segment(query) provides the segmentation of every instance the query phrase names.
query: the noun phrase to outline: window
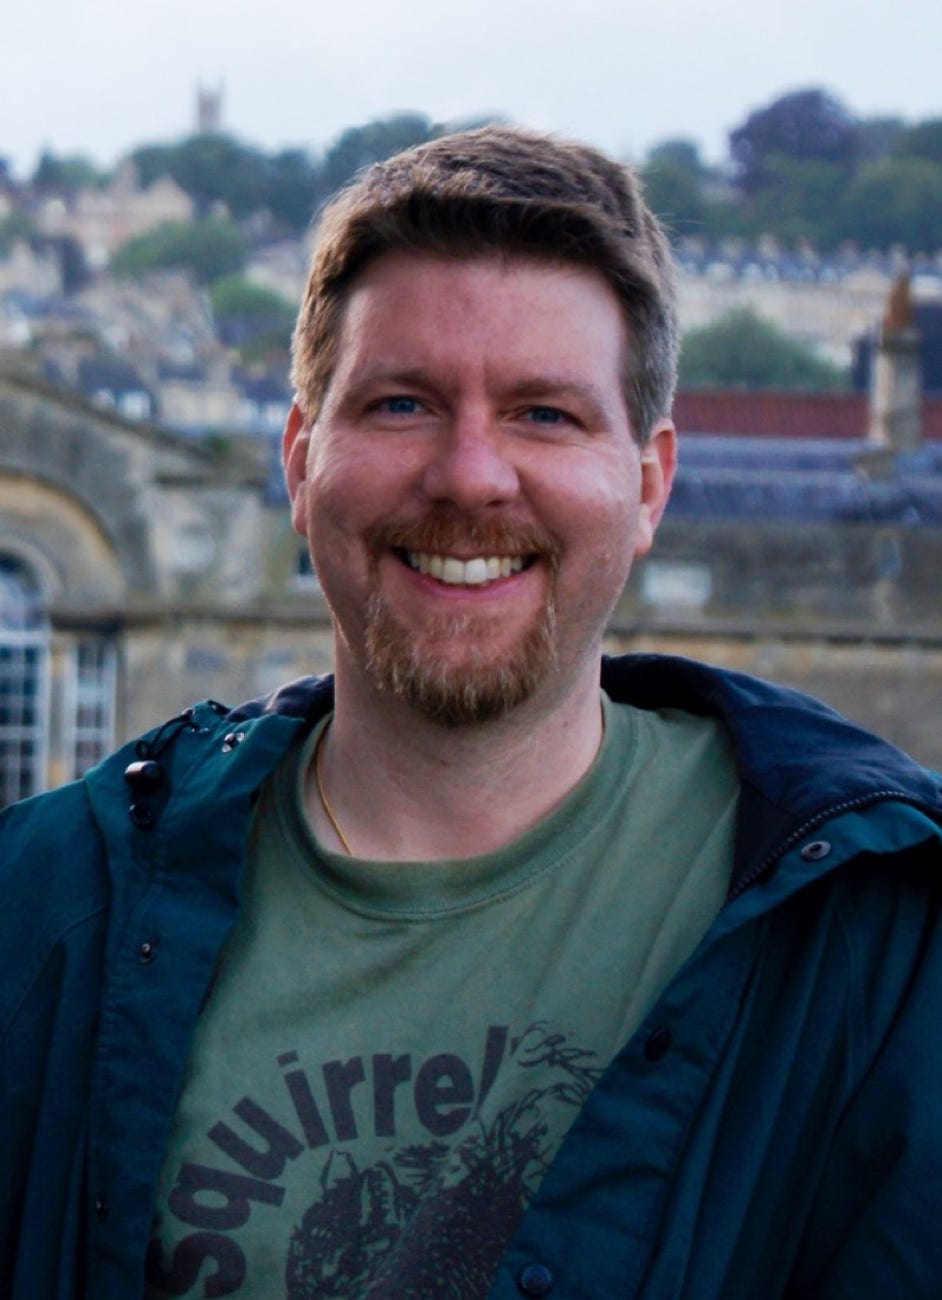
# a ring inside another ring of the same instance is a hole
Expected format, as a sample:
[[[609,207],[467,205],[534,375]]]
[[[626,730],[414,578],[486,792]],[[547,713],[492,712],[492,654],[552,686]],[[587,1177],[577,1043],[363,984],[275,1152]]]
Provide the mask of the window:
[[[320,591],[319,581],[313,567],[307,543],[302,543],[297,549],[295,557],[295,567],[292,576],[292,584],[297,590],[314,591]]]
[[[0,807],[37,792],[44,787],[48,707],[49,635],[40,586],[33,571],[21,559],[0,553]]]
[[[81,776],[110,752],[114,742],[114,706],[116,682],[116,654],[113,642],[101,637],[79,639],[72,648],[70,667],[65,693],[65,738],[68,775],[73,779]]]
[[[642,598],[645,604],[681,612],[705,608],[712,595],[712,576],[709,567],[703,563],[659,559],[647,561],[642,571]]]

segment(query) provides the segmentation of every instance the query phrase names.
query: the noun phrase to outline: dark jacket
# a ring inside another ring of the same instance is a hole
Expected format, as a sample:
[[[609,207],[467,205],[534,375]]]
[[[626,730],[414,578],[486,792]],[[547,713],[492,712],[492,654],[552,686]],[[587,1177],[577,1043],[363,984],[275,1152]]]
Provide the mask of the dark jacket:
[[[742,781],[736,859],[728,902],[697,949],[605,1074],[565,1141],[500,1266],[492,1300],[549,1294],[556,1300],[644,1297],[648,1300],[917,1299],[942,1296],[942,941],[937,921],[942,878],[942,790],[936,776],[812,700],[752,679],[677,659],[637,655],[603,665],[603,683],[613,699],[722,715],[733,739]],[[0,818],[0,1115],[0,1295],[6,1300],[138,1300],[158,1176],[190,1037],[221,944],[236,918],[247,825],[254,793],[291,741],[332,705],[330,679],[304,679],[237,711],[205,702],[113,756],[82,781],[13,807]]]

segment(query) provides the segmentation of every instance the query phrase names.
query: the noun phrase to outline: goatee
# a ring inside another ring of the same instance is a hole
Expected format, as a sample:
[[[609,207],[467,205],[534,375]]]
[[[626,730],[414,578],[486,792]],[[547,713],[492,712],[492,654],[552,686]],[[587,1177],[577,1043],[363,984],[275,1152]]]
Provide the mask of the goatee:
[[[482,724],[500,717],[527,701],[556,667],[555,582],[559,548],[546,533],[500,521],[470,524],[447,514],[435,514],[418,526],[384,528],[371,539],[374,558],[374,580],[367,610],[366,664],[375,684],[446,728]],[[441,614],[430,617],[419,629],[404,627],[382,597],[378,582],[378,556],[390,549],[446,554],[467,550],[486,555],[523,555],[546,568],[547,591],[540,611],[511,648],[498,655],[490,648],[493,637],[500,643],[505,620],[493,615]]]

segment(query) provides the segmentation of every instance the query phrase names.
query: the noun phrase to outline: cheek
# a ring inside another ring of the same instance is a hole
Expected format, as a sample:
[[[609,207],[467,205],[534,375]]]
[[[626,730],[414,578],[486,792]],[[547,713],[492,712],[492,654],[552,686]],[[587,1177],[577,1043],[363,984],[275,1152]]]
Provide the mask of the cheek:
[[[310,468],[311,516],[321,511],[336,524],[351,532],[374,523],[396,508],[408,494],[410,481],[409,457],[402,450],[378,439],[356,439],[345,437],[328,440],[314,455]]]

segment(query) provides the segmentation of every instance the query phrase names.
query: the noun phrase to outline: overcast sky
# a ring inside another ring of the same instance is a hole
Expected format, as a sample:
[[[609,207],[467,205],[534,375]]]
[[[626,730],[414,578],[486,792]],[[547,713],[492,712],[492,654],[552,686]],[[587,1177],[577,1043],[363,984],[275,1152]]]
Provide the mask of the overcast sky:
[[[480,0],[294,0],[8,0],[0,5],[0,150],[21,177],[31,172],[41,149],[84,154],[109,165],[136,143],[179,139],[193,131],[195,86],[224,84],[224,128],[267,149],[289,144],[322,149],[344,128],[403,108],[448,121],[498,111],[514,121],[587,139],[625,157],[638,159],[656,141],[679,136],[697,139],[711,160],[724,156],[726,132],[787,89],[826,87],[858,115],[897,114],[908,120],[942,115],[942,5],[936,0],[764,0]]]

